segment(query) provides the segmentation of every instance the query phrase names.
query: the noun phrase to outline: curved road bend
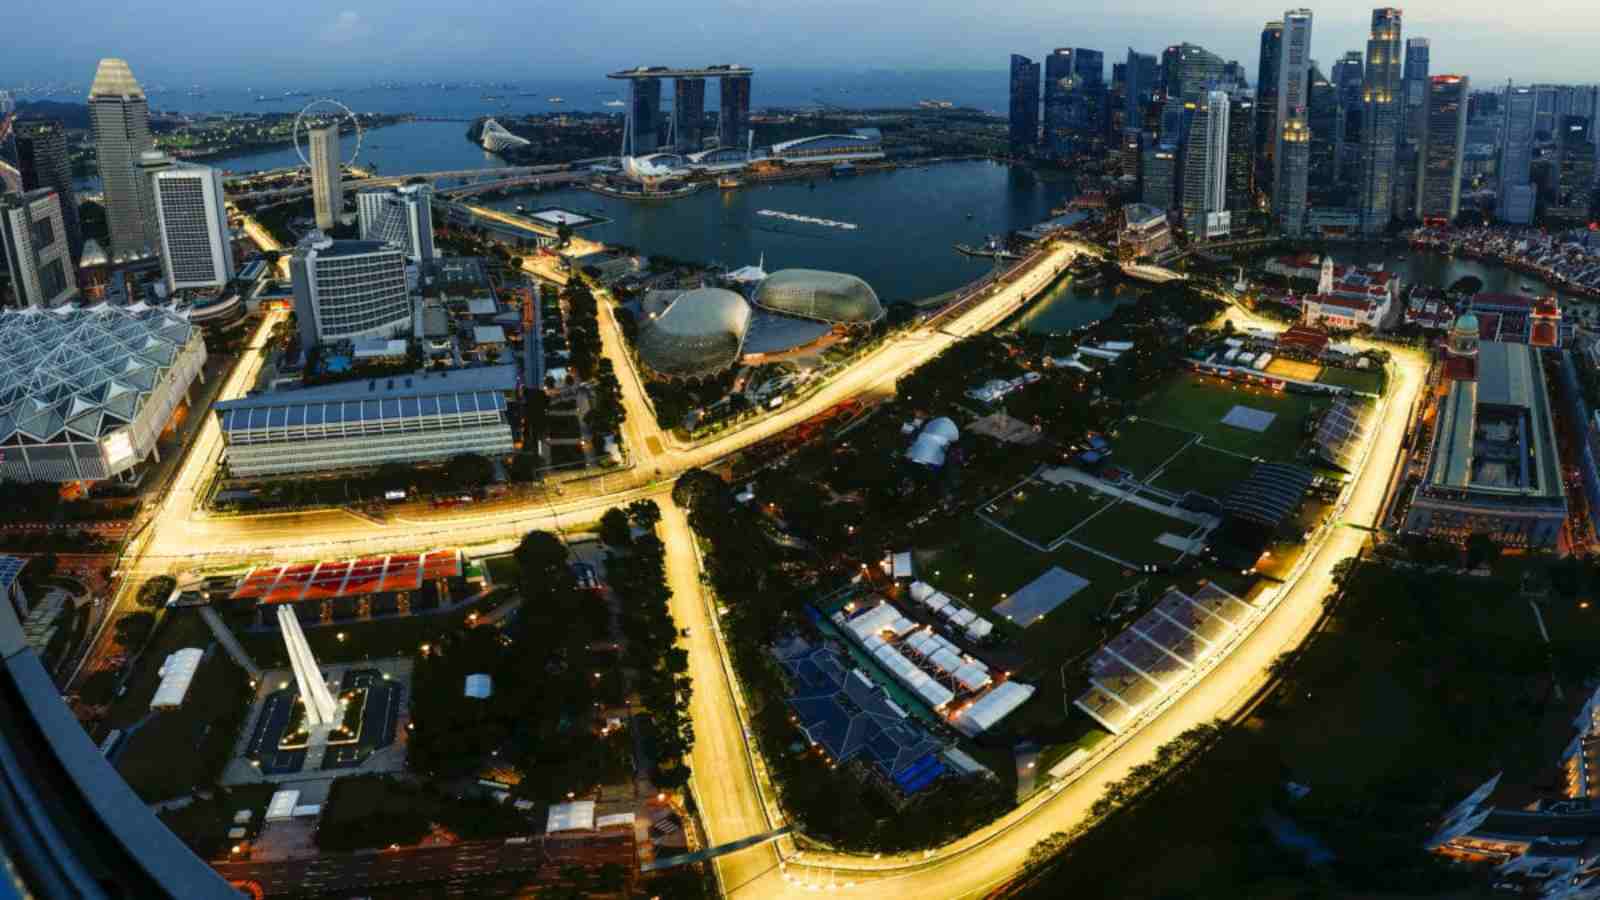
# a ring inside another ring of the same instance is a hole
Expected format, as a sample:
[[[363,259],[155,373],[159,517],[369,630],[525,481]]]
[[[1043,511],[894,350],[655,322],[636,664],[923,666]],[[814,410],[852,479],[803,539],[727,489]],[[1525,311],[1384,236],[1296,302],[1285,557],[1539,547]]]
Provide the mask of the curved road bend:
[[[1331,577],[1334,564],[1359,552],[1368,534],[1335,523],[1310,554],[1278,604],[1241,644],[1188,692],[1057,793],[1046,791],[999,821],[941,849],[930,858],[876,859],[808,853],[780,864],[778,847],[771,844],[718,860],[722,888],[731,896],[766,897],[800,896],[820,890],[860,890],[876,897],[978,897],[1016,876],[1034,843],[1081,820],[1109,784],[1124,777],[1133,767],[1152,758],[1159,747],[1193,726],[1233,715],[1267,683],[1269,666],[1280,653],[1300,645],[1320,617],[1322,599],[1334,590]],[[718,773],[698,786],[697,800],[714,842],[732,841],[770,828],[761,815],[762,800],[750,765],[727,754],[742,733],[734,704],[723,698],[729,687],[710,637],[710,615],[698,578],[698,564],[688,537],[668,538],[667,547],[676,618],[692,631],[687,642],[697,691],[692,703],[697,739],[693,763],[698,772]],[[1373,442],[1338,519],[1360,524],[1377,522],[1391,475],[1400,459],[1407,414],[1380,416]],[[1426,359],[1415,352],[1397,352],[1389,402],[1394,410],[1409,412],[1427,373]],[[668,533],[687,528],[676,511],[663,517]]]

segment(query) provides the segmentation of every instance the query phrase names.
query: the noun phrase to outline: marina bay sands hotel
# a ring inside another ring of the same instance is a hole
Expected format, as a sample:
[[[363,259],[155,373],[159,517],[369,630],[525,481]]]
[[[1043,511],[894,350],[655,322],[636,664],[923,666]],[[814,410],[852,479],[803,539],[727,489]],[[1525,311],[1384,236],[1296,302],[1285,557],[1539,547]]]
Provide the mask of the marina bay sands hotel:
[[[630,90],[623,156],[643,156],[662,150],[694,152],[704,148],[705,79],[717,78],[720,89],[720,108],[717,144],[724,147],[745,147],[748,137],[752,68],[735,65],[714,65],[695,69],[673,69],[665,67],[641,67],[608,74],[607,78],[628,81]],[[669,123],[662,115],[662,79],[674,80],[672,119]]]

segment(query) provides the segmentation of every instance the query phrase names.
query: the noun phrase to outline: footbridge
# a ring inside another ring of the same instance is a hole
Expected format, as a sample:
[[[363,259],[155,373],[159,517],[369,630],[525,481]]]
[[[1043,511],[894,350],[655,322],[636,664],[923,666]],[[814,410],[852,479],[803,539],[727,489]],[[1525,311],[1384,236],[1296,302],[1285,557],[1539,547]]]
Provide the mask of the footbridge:
[[[345,190],[398,186],[417,179],[423,179],[435,184],[454,179],[485,179],[501,181],[518,178],[572,173],[580,177],[587,177],[586,173],[574,173],[572,164],[549,164],[536,166],[477,168],[400,174],[347,179],[343,183]],[[286,187],[244,192],[229,192],[229,199],[235,201],[275,201],[310,195],[311,185],[308,177],[305,181]]]

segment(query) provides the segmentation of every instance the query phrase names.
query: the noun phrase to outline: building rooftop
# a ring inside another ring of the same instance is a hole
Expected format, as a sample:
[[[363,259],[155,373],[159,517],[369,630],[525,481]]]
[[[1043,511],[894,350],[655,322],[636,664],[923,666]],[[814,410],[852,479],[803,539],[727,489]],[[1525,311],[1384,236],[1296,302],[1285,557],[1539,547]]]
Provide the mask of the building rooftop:
[[[293,404],[373,400],[467,392],[489,391],[510,392],[518,387],[516,366],[503,365],[439,370],[426,370],[404,375],[364,379],[290,390],[263,393],[215,404],[218,411],[279,406]]]
[[[1523,344],[1488,341],[1479,343],[1475,379],[1455,380],[1439,406],[1433,448],[1427,474],[1428,487],[1508,495],[1560,497],[1563,493],[1546,382],[1536,349]]]
[[[876,322],[883,317],[885,311],[873,289],[864,281],[852,275],[808,269],[786,269],[773,273],[761,282],[753,297],[755,305],[777,312],[839,324],[864,324]]]
[[[41,443],[65,439],[91,442],[132,423],[155,387],[159,384],[195,331],[186,314],[140,304],[123,307],[102,304],[91,307],[67,306],[51,309],[0,310],[0,445],[20,434]]]
[[[682,293],[661,314],[642,323],[638,340],[638,351],[642,360],[652,369],[664,375],[680,377],[694,377],[721,371],[734,363],[740,355],[751,317],[751,307],[741,296],[729,290],[717,288],[702,288]]]
[[[104,97],[145,98],[144,90],[135,79],[127,62],[119,58],[105,58],[100,60],[89,93],[90,98]]]

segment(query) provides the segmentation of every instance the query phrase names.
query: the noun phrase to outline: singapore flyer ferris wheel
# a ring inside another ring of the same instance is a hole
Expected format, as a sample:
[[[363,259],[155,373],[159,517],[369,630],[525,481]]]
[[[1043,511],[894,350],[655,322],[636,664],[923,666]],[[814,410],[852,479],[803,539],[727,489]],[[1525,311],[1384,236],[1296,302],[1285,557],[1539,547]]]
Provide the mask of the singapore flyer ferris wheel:
[[[304,148],[302,134],[308,132],[318,121],[330,115],[349,122],[355,133],[355,143],[348,159],[342,161],[342,165],[353,166],[359,155],[362,146],[363,132],[358,118],[345,104],[330,98],[319,98],[310,102],[300,110],[296,117],[292,132],[293,141],[296,152],[302,164],[309,168],[310,162]],[[333,107],[327,114],[319,111],[324,107]]]

